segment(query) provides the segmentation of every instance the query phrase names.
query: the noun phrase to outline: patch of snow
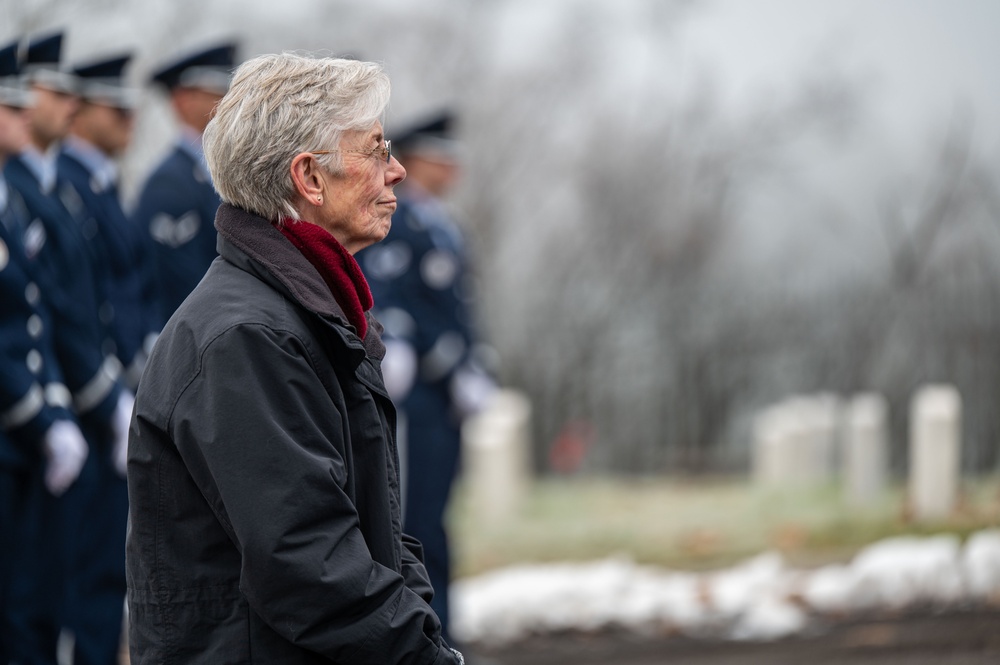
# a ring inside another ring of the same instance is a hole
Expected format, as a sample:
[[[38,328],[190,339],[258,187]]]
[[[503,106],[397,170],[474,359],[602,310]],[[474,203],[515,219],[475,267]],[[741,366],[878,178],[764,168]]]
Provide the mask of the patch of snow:
[[[963,550],[961,563],[965,578],[967,593],[975,600],[1000,600],[1000,529],[987,529],[974,534],[969,538]]]
[[[953,535],[889,538],[862,549],[850,563],[809,570],[794,570],[775,552],[763,553],[731,568],[704,573],[683,572],[638,565],[622,556],[594,562],[522,565],[456,581],[452,588],[454,633],[462,641],[496,645],[515,641],[533,635],[572,630],[587,632],[610,628],[626,629],[641,634],[680,634],[738,640],[774,640],[803,632],[818,618],[874,611],[896,611],[920,604],[944,607],[968,602],[1000,602],[1000,529],[991,529],[972,534],[964,545]]]

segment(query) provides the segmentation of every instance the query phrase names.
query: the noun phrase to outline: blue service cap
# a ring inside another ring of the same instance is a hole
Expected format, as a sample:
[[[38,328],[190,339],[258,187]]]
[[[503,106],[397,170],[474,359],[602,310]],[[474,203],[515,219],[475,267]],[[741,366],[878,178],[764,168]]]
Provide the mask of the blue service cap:
[[[228,90],[231,77],[235,65],[236,43],[227,43],[186,55],[169,63],[153,73],[150,81],[163,86],[168,90],[183,87],[197,88],[225,94]]]
[[[425,117],[419,121],[412,123],[399,132],[393,132],[392,139],[393,149],[401,153],[435,155],[457,160],[460,156],[460,145],[455,136],[456,113],[449,109],[443,109]]]
[[[31,93],[25,87],[19,77],[20,71],[18,55],[20,42],[16,41],[0,48],[0,104],[11,107],[22,108],[30,107],[32,103]]]
[[[110,58],[92,62],[85,65],[74,67],[73,74],[77,77],[79,94],[85,100],[89,102],[124,109],[133,109],[137,104],[136,92],[125,84],[124,75],[124,70],[131,59],[130,53]]]
[[[28,42],[21,55],[20,68],[23,79],[30,85],[35,85],[59,92],[76,94],[76,79],[68,72],[60,68],[60,58],[64,33],[58,32],[45,36],[36,38]]]

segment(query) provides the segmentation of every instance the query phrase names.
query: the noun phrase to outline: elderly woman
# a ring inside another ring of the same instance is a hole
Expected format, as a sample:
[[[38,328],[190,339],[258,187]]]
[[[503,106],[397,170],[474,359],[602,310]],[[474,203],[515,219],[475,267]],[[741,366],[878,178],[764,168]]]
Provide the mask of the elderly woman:
[[[403,167],[392,157],[381,123],[389,98],[389,79],[377,64],[283,54],[258,57],[243,63],[206,131],[203,144],[213,180],[224,202],[217,215],[220,257],[166,326],[149,360],[137,394],[128,457],[130,520],[127,555],[131,663],[244,663],[461,664],[462,656],[441,641],[441,624],[427,603],[433,593],[420,560],[420,544],[401,533],[394,409],[382,384],[379,327],[367,312],[373,302],[352,253],[385,237],[396,202],[392,188],[406,177]]]

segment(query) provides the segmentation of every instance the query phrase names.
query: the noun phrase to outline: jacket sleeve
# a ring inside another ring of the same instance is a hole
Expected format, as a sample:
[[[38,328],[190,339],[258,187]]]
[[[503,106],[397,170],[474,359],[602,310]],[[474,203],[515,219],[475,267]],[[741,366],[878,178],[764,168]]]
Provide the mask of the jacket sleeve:
[[[423,562],[423,548],[421,542],[414,537],[404,533],[402,537],[403,548],[402,553],[402,572],[406,586],[428,603],[433,599],[434,590]]]
[[[13,439],[29,448],[39,443],[50,426],[58,419],[72,419],[66,408],[51,406],[46,400],[45,389],[25,366],[23,360],[10,358],[7,354],[0,353],[0,428],[11,433]]]
[[[320,355],[294,335],[256,325],[243,325],[232,328],[211,343],[203,355],[200,372],[178,402],[169,426],[172,436],[195,481],[242,556],[240,587],[252,609],[286,640],[338,662],[352,663],[447,664],[459,660],[440,640],[440,623],[428,605],[404,583],[403,576],[373,560],[359,525],[359,515],[348,492],[346,419],[329,395],[337,386],[325,386],[313,365]]]
[[[34,348],[34,342],[27,331],[25,324],[32,312],[24,302],[24,280],[17,279],[14,273],[15,268],[11,266],[6,269],[0,267],[0,298],[3,305],[0,309],[0,338],[5,342],[0,348],[0,429],[7,431],[18,431],[22,436],[15,437],[19,442],[30,441],[34,444],[41,440],[43,434],[54,421],[53,413],[46,403],[44,386],[40,384],[37,376],[28,369],[25,360],[26,355]],[[5,248],[1,237],[0,248]]]
[[[45,208],[40,201],[29,207],[30,213],[39,217],[46,237],[33,271],[35,279],[41,288],[42,298],[50,308],[53,318],[55,352],[67,387],[72,393],[75,411],[78,417],[101,426],[108,422],[113,412],[121,390],[119,379],[120,370],[116,360],[105,355],[102,349],[104,337],[98,313],[100,306],[94,275],[94,267],[78,223],[62,205],[54,199]]]

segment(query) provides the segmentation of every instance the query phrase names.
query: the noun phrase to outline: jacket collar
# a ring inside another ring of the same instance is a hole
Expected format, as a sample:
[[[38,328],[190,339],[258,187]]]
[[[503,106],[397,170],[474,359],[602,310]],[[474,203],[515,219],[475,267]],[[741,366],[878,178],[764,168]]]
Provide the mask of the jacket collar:
[[[28,173],[34,178],[43,194],[47,195],[51,193],[55,187],[57,179],[57,166],[56,159],[58,155],[58,146],[43,153],[32,145],[28,145],[18,156]]]
[[[178,152],[188,157],[194,165],[195,169],[200,181],[206,182],[211,182],[211,174],[209,170],[203,148],[203,138],[202,134],[193,128],[187,125],[182,125],[180,134],[175,145]]]
[[[215,224],[220,236],[219,253],[230,261],[234,258],[225,243],[229,243],[265,269],[300,305],[327,320],[333,319],[344,332],[349,344],[358,339],[343,310],[316,269],[290,241],[265,218],[224,203],[218,209]],[[379,360],[384,356],[385,348],[380,337],[382,326],[367,312],[368,331],[361,343],[367,355]]]
[[[119,174],[117,165],[114,160],[88,141],[71,134],[67,137],[62,146],[62,151],[64,156],[77,162],[87,173],[91,179],[91,187],[97,194],[108,190],[117,183]]]

